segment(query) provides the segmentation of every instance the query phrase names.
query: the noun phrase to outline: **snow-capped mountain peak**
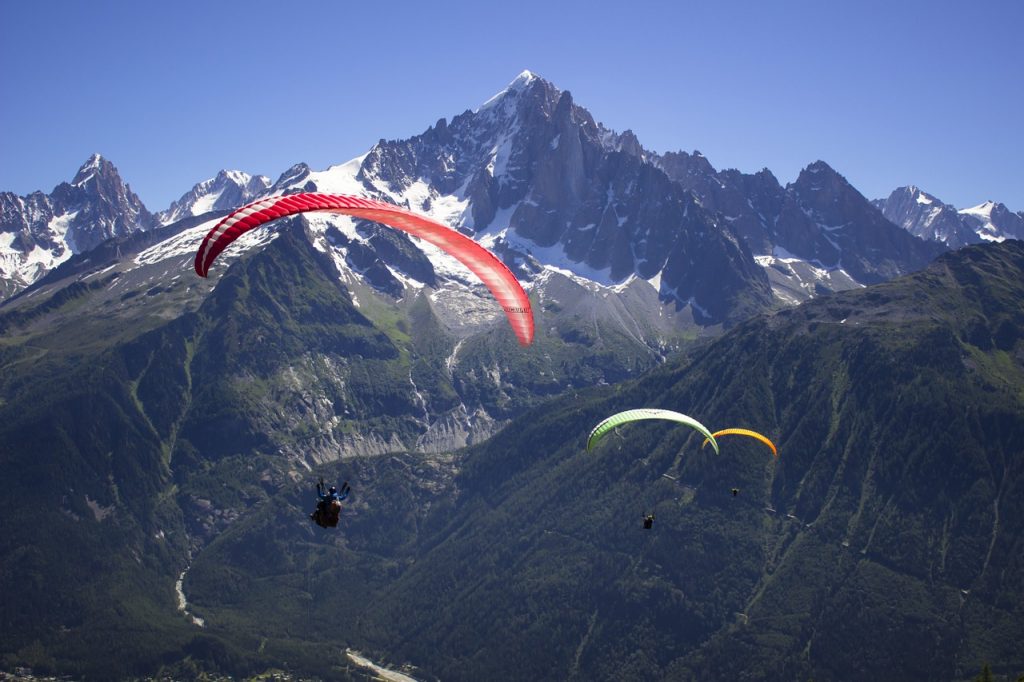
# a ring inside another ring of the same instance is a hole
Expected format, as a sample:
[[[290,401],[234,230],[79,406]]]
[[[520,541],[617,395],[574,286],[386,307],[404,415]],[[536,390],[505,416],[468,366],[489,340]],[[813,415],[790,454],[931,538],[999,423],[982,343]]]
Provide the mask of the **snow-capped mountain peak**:
[[[30,284],[73,254],[88,251],[109,238],[148,229],[155,225],[154,219],[139,199],[123,181],[112,163],[98,154],[92,154],[79,169],[71,183],[63,182],[48,195],[38,191],[22,198],[8,192],[0,193],[0,295],[10,294]]]
[[[634,133],[617,134],[602,127],[570,95],[527,70],[483,106],[436,123],[420,135],[406,140],[380,140],[366,155],[319,172],[297,163],[257,197],[302,190],[363,195],[386,200],[432,217],[478,239],[496,253],[526,281],[539,281],[548,270],[608,287],[643,279],[653,298],[681,309],[692,309],[699,319],[721,321],[732,315],[731,297],[742,297],[758,306],[770,303],[771,291],[761,269],[747,257],[733,235],[724,233],[684,190],[675,186],[664,173],[649,163]],[[425,283],[436,275],[449,282],[473,280],[439,253],[417,243],[418,250],[428,253],[431,267],[395,261],[395,254],[409,252],[409,246],[393,246],[373,228],[345,218],[311,215],[304,220],[322,250],[341,260],[337,266],[361,274],[375,272],[373,284],[394,295],[411,282]],[[197,184],[195,194],[211,199],[214,189],[210,182]],[[704,278],[698,270],[714,270],[715,278]],[[195,206],[196,197],[186,197],[183,206]],[[238,199],[232,208],[248,202]]]
[[[1013,213],[1003,204],[989,200],[970,208],[961,209],[959,213],[983,241],[1002,241],[1006,239],[1024,239],[1024,217],[1019,213]]]
[[[514,97],[524,91],[534,82],[539,80],[544,81],[540,77],[528,70],[524,70],[503,89],[490,98],[479,107],[474,113],[480,113],[480,112],[496,106],[510,96]]]
[[[823,288],[869,283],[897,275],[931,258],[937,251],[893,227],[846,179],[822,160],[806,166],[797,180],[784,188],[768,170],[749,176],[734,170],[718,172],[700,152],[655,154],[644,150],[634,133],[607,130],[566,92],[526,69],[480,107],[437,122],[421,134],[405,140],[381,140],[364,155],[320,171],[298,162],[276,180],[228,169],[196,185],[159,216],[165,225],[189,217],[191,225],[269,195],[311,191],[367,196],[391,202],[428,215],[488,245],[523,278],[537,280],[548,270],[571,274],[603,286],[615,286],[636,279],[654,283],[659,301],[674,300],[699,312],[703,320],[724,320],[731,314],[731,297],[747,300],[754,309],[772,300],[766,272],[789,268],[782,275],[799,282],[796,301]],[[308,220],[309,226],[361,276],[371,265],[370,251],[388,249],[370,227],[348,219]],[[94,186],[93,178],[117,175],[111,164],[96,154],[80,170],[75,183]],[[917,214],[930,214],[945,205],[914,186],[900,190]],[[53,240],[78,249],[74,219],[65,216],[49,228]],[[398,291],[405,275],[423,270],[411,279],[425,284],[433,276],[425,267],[398,265],[392,282],[381,275],[390,291]],[[798,259],[828,273],[829,282],[807,280],[788,262]],[[994,221],[998,207],[989,203],[956,216],[958,223],[973,215],[986,224]],[[434,270],[442,279],[460,276],[431,252]],[[722,272],[728,272],[729,286],[722,287]],[[177,245],[190,248],[192,236]],[[704,268],[718,273],[706,280]],[[407,253],[406,244],[391,251]]]
[[[98,153],[93,153],[79,169],[71,183],[72,186],[78,187],[83,185],[99,173],[103,172],[105,165],[113,166]]]
[[[959,213],[966,215],[971,215],[986,220],[990,220],[993,212],[997,205],[994,201],[988,200],[976,206],[960,209]]]
[[[166,210],[158,215],[161,224],[168,224],[187,217],[203,215],[212,211],[228,210],[250,202],[270,188],[270,179],[261,175],[254,176],[238,170],[221,170],[216,176],[197,184]]]
[[[122,180],[116,168],[113,163],[98,153],[94,153],[81,165],[71,183],[63,183],[53,191],[60,191],[62,187],[69,187],[78,192],[85,192],[86,194],[103,195],[111,199],[130,191]]]
[[[935,198],[925,192],[914,186],[910,186],[908,189],[914,196],[917,203],[922,205],[929,206],[933,205],[938,202]]]
[[[888,220],[923,239],[944,244],[948,247],[955,248],[983,241],[1002,241],[1009,238],[1024,238],[1024,215],[1013,213],[1002,204],[990,200],[969,208],[957,209],[915,186],[911,185],[894,190],[887,199],[872,201]]]
[[[920,238],[930,241],[942,243],[954,248],[978,241],[978,237],[957,212],[955,208],[944,203],[936,197],[912,185],[895,189],[886,200],[874,200],[873,205],[881,210],[884,216],[891,222]]]

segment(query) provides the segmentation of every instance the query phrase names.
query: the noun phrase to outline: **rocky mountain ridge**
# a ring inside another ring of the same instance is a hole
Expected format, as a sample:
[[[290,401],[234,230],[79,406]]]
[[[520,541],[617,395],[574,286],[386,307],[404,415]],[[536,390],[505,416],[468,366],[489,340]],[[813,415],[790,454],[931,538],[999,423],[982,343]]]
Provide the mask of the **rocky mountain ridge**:
[[[885,199],[871,202],[891,221],[923,239],[944,244],[951,248],[958,248],[967,244],[1024,238],[1024,212],[1012,213],[1005,205],[990,201],[965,209],[957,209],[914,186],[897,188]]]
[[[72,181],[61,183],[48,195],[38,191],[23,197],[7,192],[0,192],[0,295],[7,296],[31,283],[73,255],[91,250],[106,240],[154,227],[158,222],[121,178],[117,170],[109,160],[95,153],[79,169]]]
[[[255,176],[239,171],[221,170],[215,177],[196,184],[192,189],[177,200],[167,209],[158,213],[157,217],[161,224],[169,224],[188,217],[193,217],[216,211],[232,210],[250,202],[265,192],[270,186],[270,180],[264,176]]]
[[[614,133],[600,124],[567,93],[527,70],[481,107],[438,122],[420,135],[404,140],[382,140],[363,156],[319,172],[298,163],[275,180],[227,170],[195,187],[156,218],[165,224],[212,210],[224,210],[268,194],[298,191],[325,191],[373,196],[423,212],[473,235],[500,254],[525,281],[554,266],[584,282],[622,286],[632,279],[648,282],[663,305],[684,311],[701,324],[731,324],[748,314],[775,305],[799,302],[820,292],[856,287],[919,268],[942,249],[894,229],[847,181],[822,161],[810,165],[785,189],[768,170],[749,176],[734,170],[716,171],[700,153],[655,153],[645,150],[632,132]],[[392,263],[360,234],[345,247],[358,269],[373,273],[377,285],[399,292],[402,263]],[[53,262],[6,282],[8,294],[23,287],[52,266]]]

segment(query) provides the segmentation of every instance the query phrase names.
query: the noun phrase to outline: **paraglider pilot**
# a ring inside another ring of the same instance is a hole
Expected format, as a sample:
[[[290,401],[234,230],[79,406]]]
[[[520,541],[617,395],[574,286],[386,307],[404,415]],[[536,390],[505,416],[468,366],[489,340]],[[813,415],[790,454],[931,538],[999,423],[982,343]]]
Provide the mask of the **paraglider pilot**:
[[[315,510],[309,518],[323,528],[334,527],[338,525],[341,508],[341,502],[347,498],[351,490],[347,481],[343,483],[340,491],[334,486],[326,488],[322,478],[317,484],[317,490],[318,502]]]

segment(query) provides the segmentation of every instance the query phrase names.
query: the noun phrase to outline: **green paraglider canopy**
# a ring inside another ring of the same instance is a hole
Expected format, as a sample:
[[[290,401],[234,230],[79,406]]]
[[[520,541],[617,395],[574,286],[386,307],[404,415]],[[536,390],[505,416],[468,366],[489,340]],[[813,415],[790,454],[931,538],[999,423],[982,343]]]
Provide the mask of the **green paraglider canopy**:
[[[606,418],[595,426],[588,437],[587,446],[588,451],[592,450],[605,435],[617,427],[634,421],[656,419],[673,421],[690,427],[701,433],[712,445],[716,453],[719,454],[719,446],[709,429],[694,419],[684,414],[669,410],[653,408],[642,408],[623,411]]]

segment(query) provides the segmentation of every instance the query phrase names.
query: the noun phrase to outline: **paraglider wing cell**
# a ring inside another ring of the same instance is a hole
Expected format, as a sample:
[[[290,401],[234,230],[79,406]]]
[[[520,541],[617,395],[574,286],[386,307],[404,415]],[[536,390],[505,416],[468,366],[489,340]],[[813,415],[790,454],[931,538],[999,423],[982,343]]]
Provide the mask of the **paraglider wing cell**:
[[[384,202],[343,195],[319,193],[301,193],[292,195],[268,197],[239,208],[215,225],[202,241],[195,258],[195,272],[205,278],[211,266],[220,253],[243,233],[285,216],[314,211],[335,212],[384,224],[425,240],[457,258],[484,283],[503,309],[520,343],[525,346],[532,342],[534,331],[532,308],[525,291],[510,270],[492,253],[471,239],[438,222]]]
[[[588,451],[592,450],[604,436],[618,426],[640,420],[656,419],[673,421],[690,427],[700,432],[712,445],[718,454],[718,445],[710,431],[704,426],[693,418],[681,413],[663,409],[644,408],[624,411],[613,415],[605,419],[595,426],[588,437],[587,446]]]

